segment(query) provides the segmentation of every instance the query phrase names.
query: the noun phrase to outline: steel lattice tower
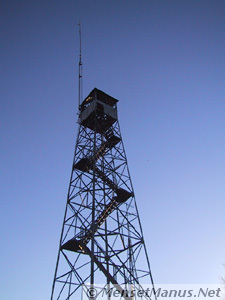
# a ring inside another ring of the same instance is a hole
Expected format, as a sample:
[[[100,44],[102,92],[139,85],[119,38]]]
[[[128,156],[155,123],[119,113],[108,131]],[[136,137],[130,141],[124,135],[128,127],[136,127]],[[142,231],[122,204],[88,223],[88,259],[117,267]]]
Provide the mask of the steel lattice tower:
[[[115,286],[120,293],[122,299],[135,299],[124,292],[124,287],[142,289],[142,284],[147,283],[153,286],[153,282],[148,258],[144,242],[140,220],[137,208],[123,144],[117,114],[117,104],[118,100],[95,88],[84,100],[79,107],[79,126],[65,212],[52,291],[51,300],[82,299],[81,294],[86,293],[85,284],[101,284],[108,289]],[[83,299],[99,299],[97,297]],[[146,296],[142,299],[150,299]],[[111,299],[108,295],[107,299]]]

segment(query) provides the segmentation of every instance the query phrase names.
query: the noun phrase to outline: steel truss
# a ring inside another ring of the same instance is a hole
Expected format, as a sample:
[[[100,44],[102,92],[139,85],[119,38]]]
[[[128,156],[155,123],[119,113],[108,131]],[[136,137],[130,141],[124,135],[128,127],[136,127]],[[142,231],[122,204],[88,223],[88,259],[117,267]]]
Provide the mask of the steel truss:
[[[120,293],[122,299],[136,299],[124,292],[124,285],[129,288],[143,289],[142,284],[146,283],[153,284],[148,258],[144,242],[140,220],[137,208],[123,144],[117,114],[117,100],[95,88],[84,101],[80,107],[79,120],[79,127],[67,200],[53,285],[51,299],[80,299],[82,294],[87,294],[86,299],[97,299],[103,288],[109,289],[115,286]],[[98,293],[92,298],[87,293],[89,284],[101,284],[101,288],[97,289]],[[147,295],[142,299],[149,299]],[[106,299],[111,299],[108,295]]]

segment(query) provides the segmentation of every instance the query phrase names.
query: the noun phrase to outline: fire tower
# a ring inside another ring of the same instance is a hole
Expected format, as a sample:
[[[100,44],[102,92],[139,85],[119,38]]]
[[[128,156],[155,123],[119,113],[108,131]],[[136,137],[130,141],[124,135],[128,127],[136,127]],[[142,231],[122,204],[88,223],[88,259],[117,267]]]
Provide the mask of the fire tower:
[[[135,199],[119,125],[117,111],[117,104],[118,100],[95,88],[84,100],[79,107],[79,127],[72,168],[66,206],[55,273],[52,290],[51,300],[82,299],[112,299],[109,294],[104,298],[100,297],[102,290],[116,287],[122,299],[138,299],[132,296],[131,289],[143,289],[142,284],[153,284],[150,266],[144,242],[140,220]],[[100,286],[100,288],[94,289],[90,292],[89,286],[93,287]],[[150,299],[147,294],[140,299]]]

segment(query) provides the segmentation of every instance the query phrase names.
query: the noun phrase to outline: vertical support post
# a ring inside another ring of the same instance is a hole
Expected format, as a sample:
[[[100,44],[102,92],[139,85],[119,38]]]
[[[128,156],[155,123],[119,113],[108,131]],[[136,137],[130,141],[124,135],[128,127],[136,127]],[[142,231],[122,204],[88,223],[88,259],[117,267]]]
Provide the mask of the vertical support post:
[[[97,126],[97,105],[95,106],[94,117],[94,140],[93,163],[93,188],[92,207],[92,215],[91,234],[91,287],[93,290],[94,286],[94,256],[95,246],[94,241],[95,227],[94,229],[95,223],[95,194],[96,176],[96,158],[95,160],[96,154],[96,144]],[[94,98],[97,99],[97,95],[95,91],[95,93]],[[90,299],[94,299],[92,296]]]

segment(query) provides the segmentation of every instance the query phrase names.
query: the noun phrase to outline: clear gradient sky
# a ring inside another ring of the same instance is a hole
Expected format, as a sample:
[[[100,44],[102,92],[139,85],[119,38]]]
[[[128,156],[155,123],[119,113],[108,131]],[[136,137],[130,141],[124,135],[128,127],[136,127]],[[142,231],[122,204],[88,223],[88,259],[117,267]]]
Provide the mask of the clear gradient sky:
[[[156,283],[218,283],[225,273],[225,183],[225,0],[122,0],[11,1],[2,0],[0,5],[1,59],[0,63],[1,77],[1,147],[0,232],[1,236],[0,259],[0,299],[35,300],[49,299],[54,272],[77,131],[78,60],[79,48],[78,23],[82,22],[83,52],[84,98],[95,86],[118,99],[119,119],[122,133],[154,279]]]

